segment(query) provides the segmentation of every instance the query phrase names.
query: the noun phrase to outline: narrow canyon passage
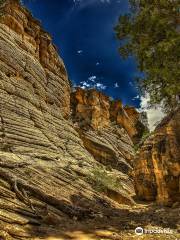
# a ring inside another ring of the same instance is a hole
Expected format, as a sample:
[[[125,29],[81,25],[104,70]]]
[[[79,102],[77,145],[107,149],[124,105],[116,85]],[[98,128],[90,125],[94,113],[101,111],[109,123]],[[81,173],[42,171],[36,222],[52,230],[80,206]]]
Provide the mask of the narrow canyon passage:
[[[180,113],[179,108],[163,119],[152,134],[148,130],[146,117],[133,107],[124,105],[120,100],[114,100],[93,88],[88,90],[80,88],[72,89],[65,66],[54,45],[51,36],[42,27],[40,22],[17,0],[0,1],[0,239],[4,240],[63,239],[85,240],[106,239],[179,239],[179,190],[180,130]],[[145,229],[169,229],[171,234],[145,234],[138,236],[135,232],[136,227],[141,227]],[[142,141],[144,135],[148,138]]]

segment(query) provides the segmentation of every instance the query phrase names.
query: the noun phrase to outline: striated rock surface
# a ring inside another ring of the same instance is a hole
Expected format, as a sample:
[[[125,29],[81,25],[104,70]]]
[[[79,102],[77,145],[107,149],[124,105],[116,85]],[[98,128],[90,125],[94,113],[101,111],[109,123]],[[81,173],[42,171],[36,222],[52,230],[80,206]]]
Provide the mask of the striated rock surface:
[[[71,94],[71,98],[72,110],[73,120],[78,123],[79,126],[83,128],[84,127],[90,127],[95,130],[104,128],[105,127],[109,126],[110,120],[110,114],[109,110],[110,106],[110,102],[108,97],[94,89],[86,90],[77,87],[76,91]]]
[[[134,107],[127,106],[123,106],[122,102],[119,100],[111,101],[110,98],[101,93],[94,89],[86,90],[78,88],[71,94],[71,100],[73,121],[77,123],[82,128],[90,128],[94,130],[100,130],[112,126],[112,123],[124,129],[134,143],[138,143],[140,140],[144,132],[149,130],[148,129],[145,123],[144,125],[142,119],[142,114],[137,111]]]
[[[127,173],[131,168],[130,163],[132,159],[134,154],[133,147],[133,141],[138,133],[139,137],[146,128],[141,122],[140,122],[140,114],[133,108],[128,107],[124,107],[120,101],[111,101],[110,98],[101,93],[94,89],[85,90],[78,87],[74,92],[71,93],[71,104],[72,118],[75,127],[77,131],[78,131],[86,149],[93,155],[96,160],[106,166],[110,166],[119,170]],[[137,126],[139,122],[141,123],[143,129],[139,129],[139,133]]]
[[[134,155],[133,143],[139,140],[145,128],[140,122],[140,114],[132,107],[123,107],[121,101],[111,102],[108,97],[94,90],[85,91],[79,88],[71,94],[70,84],[64,64],[52,42],[51,37],[42,28],[39,22],[33,18],[30,12],[19,4],[18,0],[0,1],[0,157],[0,239],[4,240],[47,239],[87,239],[87,232],[91,239],[121,239],[124,229],[123,239],[129,239],[129,235],[125,234],[128,228],[134,232],[135,226],[141,226],[141,217],[146,226],[153,222],[157,227],[161,219],[159,212],[152,218],[153,209],[149,211],[144,205],[138,211],[132,198],[135,194],[131,175]],[[153,187],[144,189],[142,194],[151,196],[151,189],[157,194],[169,192],[168,198],[172,197],[173,193],[177,193],[178,157],[179,136],[173,129],[180,129],[176,119],[177,114],[172,116],[171,120],[160,127],[162,131],[157,140],[168,132],[168,137],[164,146],[168,149],[162,156],[175,157],[169,163],[161,159],[162,154],[156,154],[153,163],[156,167],[148,168],[151,174],[145,175],[141,174],[146,181],[152,180]],[[144,183],[140,177],[138,166],[143,167],[145,162],[141,161],[136,165],[137,182],[143,188]],[[172,216],[168,216],[168,225],[173,222],[174,228],[179,220],[175,209]],[[164,175],[160,172],[167,164],[168,175]],[[107,227],[111,230],[104,233],[101,229]],[[159,182],[165,179],[165,183],[162,187]],[[136,188],[138,195],[142,191]],[[172,145],[172,152],[167,147]],[[160,173],[157,178],[155,171]],[[83,230],[86,236],[79,230]]]
[[[146,128],[140,121],[140,114],[132,107],[124,107],[120,101],[111,101],[110,98],[94,89],[85,90],[77,87],[74,92],[71,93],[71,115],[74,126],[83,142],[84,146],[87,150],[94,157],[96,161],[100,163],[109,169],[115,169],[118,173],[120,177],[122,186],[121,192],[126,191],[133,195],[133,185],[129,182],[130,178],[130,173],[132,170],[132,161],[134,154],[132,139],[138,141]],[[108,191],[108,195],[114,198],[114,194]],[[117,197],[115,199],[121,199],[121,196]]]
[[[122,103],[119,101],[112,101],[111,104],[110,112],[111,120],[122,126],[127,132],[131,139],[132,139],[133,143],[137,144],[140,140],[142,137],[144,132],[149,130],[148,129],[147,126],[142,123],[142,115],[133,107],[127,106],[123,107]]]
[[[79,90],[72,101],[72,115],[70,119],[70,85],[65,67],[54,46],[48,33],[43,30],[40,25],[25,8],[21,7],[18,0],[6,0],[0,8],[0,135],[0,237],[4,239],[25,239],[41,235],[42,231],[48,230],[51,225],[56,225],[64,219],[72,219],[83,220],[87,218],[92,218],[99,214],[103,214],[109,203],[113,207],[118,203],[133,204],[134,189],[132,180],[128,173],[131,169],[131,159],[133,155],[133,144],[126,130],[121,125],[111,122],[110,111],[110,103],[104,95],[95,91],[87,92]],[[98,192],[92,179],[102,181],[103,191]],[[99,180],[98,171],[103,175]],[[106,181],[113,178],[112,184]]]
[[[177,110],[165,117],[162,121],[156,128],[153,134],[146,140],[136,156],[134,164],[134,174],[135,186],[136,192],[138,197],[145,200],[157,200],[158,203],[170,205],[180,200],[180,138],[180,109]]]

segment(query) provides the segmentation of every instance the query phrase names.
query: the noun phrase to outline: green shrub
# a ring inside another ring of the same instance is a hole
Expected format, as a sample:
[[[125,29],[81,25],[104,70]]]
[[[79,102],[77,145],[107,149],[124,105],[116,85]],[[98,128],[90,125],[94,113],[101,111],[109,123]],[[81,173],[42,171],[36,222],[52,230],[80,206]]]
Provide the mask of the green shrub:
[[[145,131],[143,134],[141,139],[139,143],[134,145],[134,149],[136,153],[137,152],[139,148],[143,145],[144,142],[152,133],[153,132]]]
[[[87,181],[93,186],[96,191],[101,192],[107,193],[108,188],[109,189],[116,190],[119,188],[120,184],[120,183],[117,177],[116,176],[112,176],[112,174],[109,174],[104,166],[98,166],[92,170],[91,175],[90,174],[87,178]]]

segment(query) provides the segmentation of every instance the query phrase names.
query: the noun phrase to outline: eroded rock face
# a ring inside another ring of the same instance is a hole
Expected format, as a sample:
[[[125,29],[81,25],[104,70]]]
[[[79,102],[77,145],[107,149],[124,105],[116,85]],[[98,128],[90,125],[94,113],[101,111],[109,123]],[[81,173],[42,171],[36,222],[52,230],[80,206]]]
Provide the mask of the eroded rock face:
[[[34,101],[35,103],[37,97],[43,102],[41,103],[42,107],[46,105],[48,106],[55,105],[61,109],[62,115],[69,115],[69,105],[70,101],[69,97],[70,89],[65,67],[62,60],[57,53],[55,46],[52,43],[50,35],[42,29],[39,22],[33,18],[26,8],[20,8],[19,1],[4,1],[9,4],[2,5],[1,13],[1,55],[0,53],[1,67],[2,72],[18,85],[24,85],[35,95]],[[13,94],[15,91],[13,87],[9,87],[9,93]],[[33,100],[24,95],[24,98],[33,104]]]
[[[134,134],[134,137],[137,133],[137,130],[135,128],[135,124],[139,119],[139,113],[135,109],[136,116],[128,114],[120,101],[112,102],[109,97],[108,97],[94,89],[86,90],[78,88],[71,94],[72,119],[77,130],[78,131],[86,149],[93,155],[96,160],[106,166],[110,166],[127,173],[131,167],[130,162],[133,157],[134,152],[133,149],[133,143],[130,136]],[[119,119],[124,117],[124,121],[120,121]],[[131,130],[131,135],[129,134]]]
[[[136,157],[134,164],[134,176],[136,192],[139,198],[147,200],[157,200],[158,203],[170,205],[175,202],[180,200],[180,183],[179,179],[180,171],[180,109],[178,109],[166,117],[162,121],[156,128],[154,132],[144,143]]]
[[[101,216],[109,221],[109,215],[105,215],[106,210],[115,212],[119,204],[134,205],[133,197],[135,193],[131,175],[134,155],[133,142],[138,141],[142,134],[144,127],[140,122],[140,115],[134,108],[124,107],[120,101],[113,102],[106,96],[94,90],[87,91],[79,89],[70,95],[70,85],[64,64],[51,40],[50,36],[41,28],[40,24],[25,8],[21,7],[18,0],[8,0],[0,6],[0,239],[41,239],[54,235],[55,231],[59,228],[59,224],[66,221],[70,224],[82,220],[94,218]],[[179,167],[179,113],[178,111],[158,127],[154,135],[146,143],[139,154],[140,161],[135,162],[135,176],[136,190],[139,196],[145,196],[145,199],[153,200],[157,197],[159,202],[177,201],[177,195]],[[99,177],[99,173],[103,184],[103,191],[98,191],[93,180]]]
[[[134,107],[124,106],[120,100],[112,101],[106,96],[102,93],[94,89],[86,90],[80,88],[76,88],[76,89],[71,95],[72,113],[73,117],[73,121],[78,123],[81,128],[90,128],[94,130],[100,130],[111,126],[113,122],[118,125],[125,129],[127,133],[130,137],[134,143],[138,143],[140,140],[144,132],[148,130],[147,126],[144,125],[141,120],[141,115]]]
[[[147,126],[144,125],[141,120],[141,114],[133,107],[127,106],[123,107],[122,103],[119,101],[112,101],[111,104],[110,112],[111,120],[115,121],[115,122],[123,127],[127,132],[131,139],[132,139],[133,143],[137,144],[140,140],[142,137],[144,132],[149,130],[148,129]]]
[[[74,126],[78,132],[81,139],[82,139],[84,146],[87,150],[94,157],[96,161],[108,168],[116,169],[121,175],[122,182],[124,181],[123,188],[130,193],[133,193],[133,189],[130,183],[126,184],[124,180],[129,179],[129,174],[132,170],[132,160],[134,156],[133,141],[138,141],[141,137],[143,132],[146,128],[140,121],[140,114],[132,107],[123,107],[121,101],[111,101],[110,98],[94,89],[86,90],[79,88],[77,88],[71,95],[72,121],[73,119]]]
[[[104,128],[105,127],[109,126],[110,118],[109,114],[110,102],[108,97],[94,89],[89,90],[85,90],[77,87],[76,91],[71,94],[71,99],[73,114],[74,121],[78,122],[81,127],[88,127],[88,126],[95,130]]]
[[[132,196],[134,192],[133,183],[127,172],[131,169],[130,161],[133,151],[131,139],[122,126],[109,124],[109,103],[102,94],[92,91],[92,95],[76,96],[78,104],[78,113],[80,117],[91,119],[90,124],[92,128],[85,132],[83,127],[68,119],[70,114],[70,83],[63,63],[51,41],[51,37],[42,29],[38,21],[34,20],[28,11],[19,5],[18,1],[7,0],[5,4],[1,5],[0,29],[0,151],[0,228],[2,235],[16,239],[26,239],[30,237],[35,237],[37,232],[41,232],[43,227],[47,230],[51,225],[58,224],[62,219],[70,218],[83,219],[93,217],[99,212],[103,212],[104,206],[98,202],[106,201],[113,206],[114,200],[119,203],[133,204]],[[106,193],[100,193],[90,185],[88,179],[94,169],[111,165],[111,169],[105,171],[117,180],[120,184],[114,190],[113,185]],[[90,107],[89,111],[83,107],[85,100]],[[78,198],[83,199],[80,207]]]
[[[101,93],[94,89],[85,90],[80,88],[76,88],[71,94],[71,100],[72,118],[74,125],[80,136],[83,141],[85,147],[94,157],[97,161],[106,166],[110,166],[116,169],[121,172],[128,173],[131,168],[131,161],[133,158],[134,153],[133,148],[133,141],[138,141],[146,128],[140,121],[140,113],[136,111],[134,107],[124,107],[121,101],[111,101],[110,98]]]
[[[87,150],[94,158],[98,163],[102,164],[105,168],[110,169],[114,171],[114,177],[117,173],[121,182],[121,186],[118,193],[117,190],[113,189],[107,191],[107,196],[119,202],[130,203],[131,201],[129,197],[134,195],[133,185],[130,176],[129,178],[129,173],[132,169],[131,164],[131,160],[134,156],[133,143],[127,132],[121,125],[111,121],[110,112],[110,106],[111,102],[109,98],[103,94],[94,89],[86,90],[78,88],[71,94],[71,100],[72,118],[74,126],[83,142],[84,146]]]

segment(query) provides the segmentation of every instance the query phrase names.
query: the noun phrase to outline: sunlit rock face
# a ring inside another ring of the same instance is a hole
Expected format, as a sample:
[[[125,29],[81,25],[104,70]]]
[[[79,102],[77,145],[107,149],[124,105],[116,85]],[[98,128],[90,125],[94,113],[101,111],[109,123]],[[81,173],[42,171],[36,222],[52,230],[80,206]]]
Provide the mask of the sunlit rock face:
[[[32,17],[30,13],[24,8],[19,7],[18,1],[5,1],[10,3],[5,5],[1,11],[3,11],[7,14],[1,16],[1,60],[3,63],[1,68],[3,73],[10,77],[20,85],[24,85],[29,88],[35,97],[34,102],[39,97],[42,107],[53,105],[53,104],[60,108],[63,115],[68,115],[69,111],[69,98],[70,88],[65,67],[62,60],[57,53],[56,48],[52,43],[50,35],[43,30],[40,26],[40,23]],[[26,96],[26,99],[33,104],[33,100]]]
[[[106,168],[115,169],[118,173],[122,181],[123,188],[121,189],[122,193],[127,191],[131,196],[134,194],[133,185],[129,177],[129,173],[132,169],[131,164],[131,160],[134,156],[133,143],[127,132],[121,125],[111,121],[110,112],[110,107],[111,103],[110,98],[106,96],[102,93],[94,89],[84,89],[78,88],[73,92],[71,94],[71,116],[74,126],[83,142],[84,146],[87,150],[94,158],[97,162],[102,164]],[[109,191],[108,195],[116,199],[122,199],[121,196],[116,193]]]
[[[180,169],[180,109],[177,110],[165,117],[162,121],[156,128],[154,132],[144,143],[136,157],[134,165],[134,176],[136,192],[138,197],[142,199],[149,200],[155,200],[159,203],[164,204],[171,205],[172,203],[180,200],[180,191],[179,193],[180,185],[179,179]]]
[[[134,107],[126,106],[123,107],[122,103],[118,100],[119,101],[112,101],[111,103],[110,112],[111,120],[122,126],[127,132],[131,139],[132,139],[133,143],[137,144],[141,139],[143,135],[144,132],[149,130],[148,129],[147,126],[143,124],[141,119],[141,115]]]
[[[94,89],[89,90],[85,90],[77,87],[76,91],[71,94],[71,99],[72,107],[74,118],[75,121],[79,123],[81,127],[88,127],[88,126],[95,130],[104,128],[105,127],[109,126],[110,120],[109,112],[110,104],[109,98],[100,92]]]
[[[59,56],[49,34],[42,29],[38,21],[34,19],[30,13],[15,0],[7,0],[0,8],[0,114],[0,232],[12,239],[27,239],[35,235],[39,230],[38,225],[48,231],[49,227],[65,220],[74,218],[79,219],[91,218],[100,212],[104,212],[107,207],[100,202],[104,201],[113,206],[118,203],[133,204],[134,189],[132,179],[129,175],[131,168],[131,159],[134,153],[131,139],[124,128],[119,125],[110,123],[110,102],[106,96],[93,90],[89,93],[77,93],[71,105],[76,107],[77,115],[70,112],[76,111],[70,108],[70,83],[62,60]],[[108,184],[105,191],[99,192],[89,180],[94,177],[93,172],[96,168],[103,169],[103,173],[115,180],[116,185]],[[88,110],[85,105],[89,106]]]
[[[98,130],[109,127],[114,123],[118,125],[124,129],[134,143],[138,143],[140,140],[144,132],[148,130],[146,126],[142,123],[141,118],[141,114],[133,107],[128,106],[124,106],[120,100],[112,101],[106,96],[102,93],[94,89],[86,90],[78,88],[71,94],[71,100],[73,120],[78,123],[81,128],[87,128],[91,129]]]
[[[134,188],[131,173],[134,160],[133,142],[138,133],[139,114],[135,109],[128,107],[123,107],[120,101],[115,105],[108,97],[95,90],[85,90],[79,89],[71,94],[70,84],[64,64],[51,40],[49,34],[44,31],[38,21],[34,19],[29,11],[21,7],[18,0],[6,0],[0,7],[0,143],[0,239],[38,239],[54,235],[60,223],[67,222],[82,221],[100,216],[108,220],[109,215],[105,215],[106,211],[118,209],[120,204],[133,205]],[[135,167],[135,173],[142,172],[143,180],[151,180],[152,186],[143,190],[145,196],[149,194],[151,200],[163,193],[166,198],[172,198],[173,193],[177,193],[177,187],[179,143],[179,136],[176,131],[180,128],[176,119],[177,114],[157,129],[157,142],[165,135],[165,143],[156,146],[153,141],[154,154],[150,165],[146,167],[151,174],[144,175],[143,165],[147,162],[139,155],[140,160]],[[144,186],[137,173],[136,183],[141,184],[136,190],[139,196]],[[151,148],[148,148],[148,156],[151,156]],[[102,187],[104,189],[97,189],[97,185]],[[162,179],[166,184],[161,185]]]
[[[138,141],[142,135],[143,131],[147,128],[140,122],[140,113],[136,111],[134,107],[124,107],[120,100],[115,101],[111,101],[109,97],[106,96],[102,93],[94,89],[86,89],[76,88],[71,94],[71,103],[72,119],[77,130],[87,150],[93,155],[96,160],[106,166],[110,166],[116,169],[125,173],[128,173],[131,168],[131,161],[133,158],[134,153],[133,148],[133,142],[134,140]],[[138,129],[138,123],[140,127]]]

